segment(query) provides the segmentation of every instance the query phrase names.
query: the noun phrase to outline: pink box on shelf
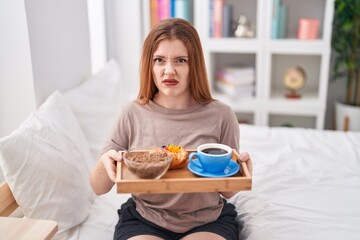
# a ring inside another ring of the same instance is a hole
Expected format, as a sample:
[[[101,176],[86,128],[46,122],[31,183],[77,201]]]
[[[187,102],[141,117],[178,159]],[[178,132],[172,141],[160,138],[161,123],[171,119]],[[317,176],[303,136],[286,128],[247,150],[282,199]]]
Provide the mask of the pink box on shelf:
[[[304,18],[300,18],[298,24],[298,36],[297,34],[298,39],[308,40],[311,39],[318,39],[319,24],[319,20],[318,19]]]

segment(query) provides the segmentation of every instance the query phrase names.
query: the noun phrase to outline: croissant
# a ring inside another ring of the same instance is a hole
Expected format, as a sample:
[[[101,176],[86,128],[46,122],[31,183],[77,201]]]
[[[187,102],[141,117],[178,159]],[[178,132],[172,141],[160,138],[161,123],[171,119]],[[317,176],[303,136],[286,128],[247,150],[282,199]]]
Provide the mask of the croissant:
[[[188,157],[188,153],[186,149],[185,148],[180,146],[176,146],[173,144],[169,144],[168,146],[163,148],[163,152],[164,151],[170,152],[173,156],[172,162],[169,168],[170,170],[183,168],[187,162]]]

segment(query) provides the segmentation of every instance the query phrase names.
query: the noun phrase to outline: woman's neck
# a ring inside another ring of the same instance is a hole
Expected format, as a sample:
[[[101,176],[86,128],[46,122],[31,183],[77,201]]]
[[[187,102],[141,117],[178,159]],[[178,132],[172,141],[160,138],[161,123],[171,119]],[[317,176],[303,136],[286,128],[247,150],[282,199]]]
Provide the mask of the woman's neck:
[[[196,104],[196,102],[191,95],[190,95],[186,97],[185,96],[179,97],[171,97],[156,93],[153,99],[153,102],[156,103],[156,104],[169,109],[186,109]]]

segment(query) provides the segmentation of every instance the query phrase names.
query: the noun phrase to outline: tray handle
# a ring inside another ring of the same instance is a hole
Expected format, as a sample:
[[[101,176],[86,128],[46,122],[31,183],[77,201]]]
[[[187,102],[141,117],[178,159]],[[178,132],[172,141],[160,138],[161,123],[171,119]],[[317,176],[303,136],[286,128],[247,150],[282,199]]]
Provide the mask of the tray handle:
[[[123,169],[122,165],[125,163],[123,161],[119,161],[117,162],[116,177],[116,182],[118,182],[122,179],[123,173]],[[126,152],[124,151],[119,151],[118,153],[123,155]]]
[[[233,156],[235,156],[235,157],[234,161],[235,159],[241,166],[241,168],[245,176],[246,177],[251,178],[251,176],[247,166],[245,162],[241,162],[240,159],[240,154],[235,150],[237,149],[232,149]]]

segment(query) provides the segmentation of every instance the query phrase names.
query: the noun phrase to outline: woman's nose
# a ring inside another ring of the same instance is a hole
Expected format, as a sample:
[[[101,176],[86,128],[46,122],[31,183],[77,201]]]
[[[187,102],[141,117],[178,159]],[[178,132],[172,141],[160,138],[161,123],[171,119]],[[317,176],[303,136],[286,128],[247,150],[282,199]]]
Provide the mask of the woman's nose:
[[[165,64],[164,74],[167,75],[175,75],[175,69],[172,62],[170,61]]]

